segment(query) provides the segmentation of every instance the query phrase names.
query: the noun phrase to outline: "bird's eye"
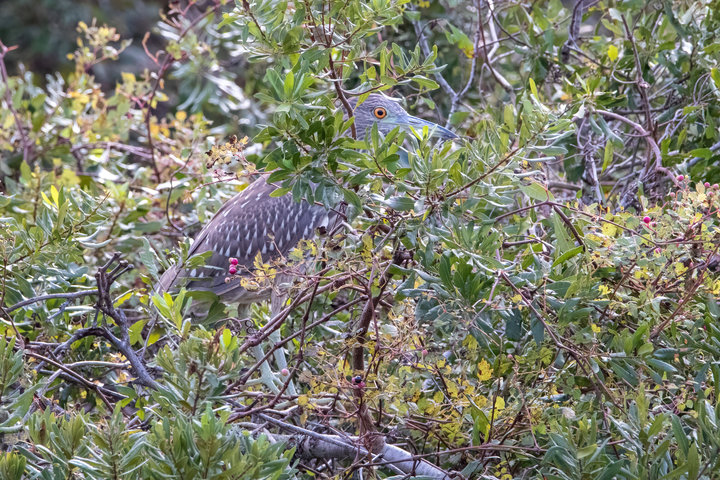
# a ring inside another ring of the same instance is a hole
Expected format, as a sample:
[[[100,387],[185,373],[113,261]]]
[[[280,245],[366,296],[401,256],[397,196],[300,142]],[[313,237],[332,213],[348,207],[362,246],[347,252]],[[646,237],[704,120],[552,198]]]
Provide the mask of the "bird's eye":
[[[386,109],[382,107],[376,107],[373,111],[374,116],[379,119],[382,119],[386,117],[387,113]]]

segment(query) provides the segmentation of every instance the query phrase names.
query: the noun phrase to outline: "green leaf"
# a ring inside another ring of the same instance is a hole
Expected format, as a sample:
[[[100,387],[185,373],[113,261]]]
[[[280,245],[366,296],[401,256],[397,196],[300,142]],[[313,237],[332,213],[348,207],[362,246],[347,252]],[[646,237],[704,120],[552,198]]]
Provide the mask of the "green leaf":
[[[647,359],[648,364],[656,369],[669,373],[673,373],[677,372],[677,369],[668,363],[652,358]]]
[[[131,345],[139,343],[143,340],[142,337],[142,332],[144,327],[147,322],[146,320],[141,320],[136,322],[130,326],[128,330],[129,338]]]
[[[280,187],[272,191],[269,195],[270,197],[275,198],[281,197],[287,194],[292,189],[284,187]]]
[[[611,139],[607,139],[604,151],[603,163],[601,169],[601,173],[604,173],[607,168],[613,160],[614,150],[614,145]]]
[[[504,122],[508,128],[509,131],[514,132],[516,131],[517,126],[515,118],[515,114],[513,106],[510,104],[506,104],[504,108],[503,116],[504,118]]]
[[[574,248],[565,252],[561,255],[553,262],[552,266],[554,267],[565,262],[571,258],[579,254],[584,250],[584,246],[578,246]]]
[[[231,331],[227,328],[223,329],[223,330],[221,339],[223,347],[226,349],[229,347],[232,339],[232,335]]]
[[[693,442],[687,454],[688,474],[687,479],[697,479],[700,467],[700,463],[697,445],[695,442]]]
[[[535,82],[532,78],[529,78],[529,84],[531,92],[534,97],[539,100],[540,99],[539,95]]]
[[[578,450],[577,455],[577,459],[581,460],[590,456],[597,450],[597,446],[596,444],[592,444],[582,448]]]
[[[720,89],[720,71],[716,68],[711,68],[711,77],[716,87],[716,88]]]
[[[544,186],[536,182],[526,185],[521,184],[520,189],[529,197],[535,200],[542,201],[554,201],[554,197],[550,191]]]
[[[413,199],[408,197],[402,197],[396,196],[386,200],[384,203],[394,210],[401,211],[412,211],[414,207],[415,203]]]
[[[700,148],[689,151],[689,155],[691,157],[700,157],[706,159],[710,159],[713,155],[713,153],[711,149],[707,148]]]
[[[294,75],[292,71],[289,71],[285,77],[284,82],[284,88],[285,98],[292,98],[292,95],[295,83],[294,79]]]

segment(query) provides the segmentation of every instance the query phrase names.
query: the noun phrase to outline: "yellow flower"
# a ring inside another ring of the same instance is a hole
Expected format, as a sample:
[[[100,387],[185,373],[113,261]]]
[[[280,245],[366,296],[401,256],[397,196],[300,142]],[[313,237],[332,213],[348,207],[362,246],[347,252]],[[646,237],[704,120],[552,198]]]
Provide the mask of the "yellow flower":
[[[641,280],[642,279],[649,278],[649,276],[645,270],[643,269],[639,270],[636,270],[633,274],[634,278]]]
[[[610,288],[605,285],[599,285],[598,288],[599,291],[602,296],[607,296],[610,292]]]
[[[489,380],[492,376],[492,369],[489,363],[483,358],[479,364],[478,362],[478,380],[483,381]]]
[[[613,237],[615,236],[617,232],[617,228],[614,224],[608,223],[603,223],[602,227],[601,228],[603,234],[607,237]]]
[[[591,326],[592,331],[596,334],[601,332],[601,328],[596,325],[597,324],[592,323]]]

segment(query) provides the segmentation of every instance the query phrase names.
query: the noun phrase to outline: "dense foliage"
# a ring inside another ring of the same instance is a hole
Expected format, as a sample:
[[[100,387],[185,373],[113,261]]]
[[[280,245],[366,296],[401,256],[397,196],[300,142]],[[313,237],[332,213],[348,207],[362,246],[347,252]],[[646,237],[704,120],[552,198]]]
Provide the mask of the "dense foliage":
[[[720,474],[720,251],[720,137],[720,17],[718,0],[535,1],[265,0],[171,2],[148,35],[132,44],[112,25],[85,18],[48,52],[77,40],[56,72],[44,76],[24,68],[38,44],[10,45],[3,32],[17,33],[19,26],[1,23],[0,36],[0,308],[0,479],[187,479],[412,478],[717,478]],[[190,293],[158,295],[152,289],[160,274],[175,261],[203,264],[204,256],[187,259],[192,236],[226,200],[250,183],[260,170],[285,194],[345,211],[344,227],[302,243],[285,263],[258,264],[250,289],[294,263],[312,258],[313,268],[296,278],[286,309],[271,319],[268,304],[254,304],[248,320],[232,305],[216,307],[204,321],[190,318]],[[452,128],[462,139],[437,144],[422,131],[373,132],[364,142],[354,139],[348,100],[375,92],[397,97],[409,112]],[[122,60],[130,52],[144,55],[142,63]],[[116,79],[107,66],[124,61]]]

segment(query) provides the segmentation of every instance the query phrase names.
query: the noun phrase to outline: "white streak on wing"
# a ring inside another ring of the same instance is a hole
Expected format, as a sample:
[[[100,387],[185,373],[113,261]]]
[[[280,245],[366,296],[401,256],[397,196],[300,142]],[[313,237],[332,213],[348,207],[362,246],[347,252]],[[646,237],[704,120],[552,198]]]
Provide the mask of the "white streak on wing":
[[[189,276],[191,277],[195,277],[197,274],[197,269],[195,268],[192,270],[191,271]]]
[[[267,252],[267,243],[265,243],[262,248],[261,252],[262,254],[266,254]]]
[[[252,251],[252,245],[251,243],[248,247],[246,256],[248,257],[246,258],[253,258],[251,257]]]

